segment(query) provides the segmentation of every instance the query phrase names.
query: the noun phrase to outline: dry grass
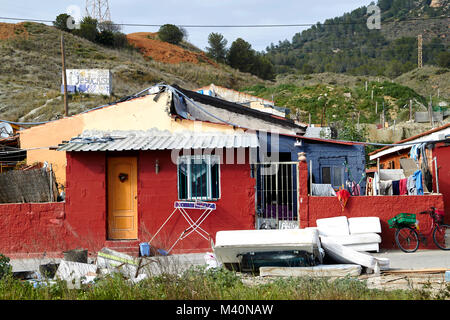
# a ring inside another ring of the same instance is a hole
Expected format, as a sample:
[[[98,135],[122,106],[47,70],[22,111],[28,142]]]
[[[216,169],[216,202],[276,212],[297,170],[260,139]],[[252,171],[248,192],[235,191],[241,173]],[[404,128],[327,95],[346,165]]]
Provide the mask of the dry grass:
[[[166,64],[143,57],[137,50],[131,49],[116,50],[103,47],[71,34],[65,32],[66,58],[66,65],[67,69],[76,68],[89,69],[93,68],[110,69],[113,76],[113,95],[109,98],[94,96],[81,96],[81,101],[76,101],[79,97],[74,97],[69,106],[71,113],[88,109],[120,98],[138,92],[159,82],[174,83],[189,89],[194,89],[211,83],[236,89],[246,86],[264,82],[256,77],[248,74],[241,73],[221,64],[218,69],[206,63],[194,64]],[[23,24],[29,35],[28,39],[19,37],[0,41],[0,58],[2,62],[0,66],[0,119],[16,121],[23,117],[27,121],[39,121],[53,119],[61,115],[63,110],[63,101],[54,99],[60,94],[61,78],[61,72],[60,31],[52,27],[41,24],[27,22]],[[35,112],[28,114],[38,108]]]
[[[443,99],[450,100],[450,69],[441,68],[434,66],[429,66],[425,65],[422,69],[416,69],[402,75],[395,79],[396,82],[409,87],[413,89],[420,94],[428,98],[431,95],[436,98],[438,89],[439,87],[439,96]]]

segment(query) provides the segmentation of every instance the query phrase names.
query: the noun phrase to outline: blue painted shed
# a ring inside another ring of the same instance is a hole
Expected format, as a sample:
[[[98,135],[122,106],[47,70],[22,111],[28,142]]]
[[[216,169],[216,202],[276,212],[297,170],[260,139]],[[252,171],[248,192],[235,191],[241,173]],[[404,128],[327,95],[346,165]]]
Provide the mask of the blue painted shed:
[[[348,142],[344,142],[324,139],[282,134],[275,135],[271,133],[263,132],[258,132],[260,144],[265,145],[269,155],[269,160],[276,159],[276,154],[278,151],[278,161],[298,161],[298,153],[305,152],[308,164],[308,170],[312,170],[312,175],[313,183],[322,184],[331,184],[336,190],[340,187],[347,187],[346,183],[354,181],[359,184],[361,189],[360,194],[365,195],[365,149],[364,145]],[[264,159],[258,159],[260,162]]]

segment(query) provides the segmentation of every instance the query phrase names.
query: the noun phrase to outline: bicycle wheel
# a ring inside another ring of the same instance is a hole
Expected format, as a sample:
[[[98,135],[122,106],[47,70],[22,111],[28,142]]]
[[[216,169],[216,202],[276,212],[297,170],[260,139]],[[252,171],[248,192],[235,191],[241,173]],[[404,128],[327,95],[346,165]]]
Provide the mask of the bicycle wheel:
[[[445,250],[450,250],[450,225],[442,224],[436,226],[433,232],[433,240],[434,242],[440,249]]]
[[[418,249],[419,245],[419,238],[417,233],[413,228],[404,226],[406,227],[404,227],[398,228],[395,233],[395,240],[399,248],[404,252],[410,253],[414,252]]]

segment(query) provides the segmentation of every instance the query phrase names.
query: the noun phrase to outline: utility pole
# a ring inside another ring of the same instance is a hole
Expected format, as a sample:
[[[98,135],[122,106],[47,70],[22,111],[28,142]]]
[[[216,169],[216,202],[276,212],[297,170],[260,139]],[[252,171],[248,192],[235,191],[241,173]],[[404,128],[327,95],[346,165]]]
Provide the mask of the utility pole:
[[[65,59],[65,55],[64,36],[62,32],[61,34],[61,46],[62,66],[63,83],[64,91],[64,104],[65,116],[67,117],[69,112],[68,111],[68,106],[67,87],[67,79],[66,72]]]
[[[412,121],[412,99],[410,99],[409,108],[409,113],[410,115],[409,120]]]
[[[429,114],[430,124],[433,128],[434,127],[433,122],[433,115],[432,104],[430,100],[429,105],[428,112]]]
[[[357,125],[357,129],[360,130],[360,111],[358,111],[358,116]]]
[[[419,35],[418,36],[418,68],[422,68],[422,53],[423,39],[421,34]]]
[[[323,126],[325,113],[326,107],[326,105],[323,106],[323,107],[321,119],[321,127]]]

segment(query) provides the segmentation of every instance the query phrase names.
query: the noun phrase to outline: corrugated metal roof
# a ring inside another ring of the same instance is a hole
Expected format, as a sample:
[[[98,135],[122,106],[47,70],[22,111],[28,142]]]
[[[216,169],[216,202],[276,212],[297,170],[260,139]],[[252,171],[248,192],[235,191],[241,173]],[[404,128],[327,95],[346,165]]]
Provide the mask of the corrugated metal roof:
[[[59,151],[116,151],[139,150],[161,150],[184,149],[204,149],[227,148],[255,148],[259,147],[258,139],[256,133],[242,132],[233,132],[229,133],[219,132],[200,132],[186,131],[174,133],[167,131],[162,131],[155,129],[144,131],[85,131],[79,136],[74,138],[70,141],[56,149]]]
[[[423,132],[419,134],[399,141],[394,143],[395,144],[399,144],[416,141],[420,142],[418,139],[446,129],[450,127],[450,123],[447,123],[442,126]],[[399,150],[394,150],[395,146],[385,146],[381,148],[369,153],[369,156],[373,156],[377,155],[376,157],[382,156],[377,154],[385,150],[392,149],[384,154],[386,154],[391,153]],[[404,148],[410,148],[411,146],[409,145]],[[430,139],[429,138],[428,136],[426,140]]]

